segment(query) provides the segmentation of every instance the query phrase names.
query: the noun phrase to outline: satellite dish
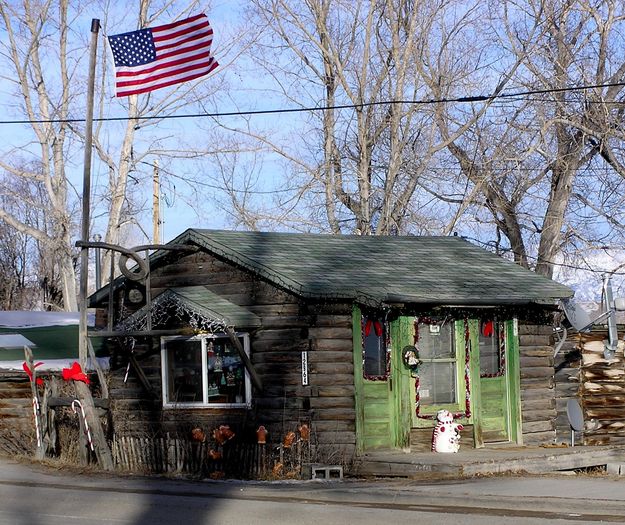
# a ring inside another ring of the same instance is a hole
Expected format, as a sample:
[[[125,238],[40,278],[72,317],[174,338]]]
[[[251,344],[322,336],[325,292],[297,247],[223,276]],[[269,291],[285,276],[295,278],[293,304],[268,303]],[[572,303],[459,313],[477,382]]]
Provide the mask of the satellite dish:
[[[580,405],[577,399],[569,399],[567,402],[566,410],[570,425],[575,431],[580,431],[584,430],[584,419],[582,410]]]
[[[589,328],[593,323],[588,313],[584,310],[579,305],[575,304],[572,298],[566,298],[561,300],[561,304],[567,319],[572,326],[578,331],[583,331]]]
[[[566,410],[567,415],[571,429],[571,446],[574,446],[574,431],[584,431],[584,418],[582,410],[580,405],[577,399],[570,399],[567,401]]]

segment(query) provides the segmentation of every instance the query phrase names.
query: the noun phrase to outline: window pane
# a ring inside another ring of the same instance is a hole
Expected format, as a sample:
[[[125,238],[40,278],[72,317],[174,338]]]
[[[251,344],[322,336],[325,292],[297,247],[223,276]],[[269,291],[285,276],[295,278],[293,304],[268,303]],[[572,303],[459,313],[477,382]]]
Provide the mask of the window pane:
[[[430,362],[421,364],[419,371],[419,376],[420,380],[419,387],[420,402],[424,404],[448,404],[457,402],[456,391],[456,362]]]
[[[454,321],[441,324],[436,324],[432,325],[421,323],[418,324],[418,346],[420,359],[428,359],[455,358],[454,331]]]
[[[222,403],[246,403],[246,386],[244,365],[238,352],[227,338],[218,338],[213,340],[208,339],[206,344],[207,358],[207,366],[208,400],[209,404]],[[243,340],[240,345],[244,345]]]
[[[383,321],[373,318],[363,318],[363,354],[364,362],[363,373],[365,377],[375,377],[386,376],[387,372],[387,354],[385,340],[385,331]]]
[[[202,387],[202,366],[201,341],[197,340],[174,339],[166,342],[168,374],[168,390],[167,395],[168,401],[180,403],[191,402],[203,402]]]
[[[500,344],[500,328],[499,323],[492,321],[480,321],[479,345],[480,365],[480,372],[481,376],[491,376],[499,374],[501,365]]]

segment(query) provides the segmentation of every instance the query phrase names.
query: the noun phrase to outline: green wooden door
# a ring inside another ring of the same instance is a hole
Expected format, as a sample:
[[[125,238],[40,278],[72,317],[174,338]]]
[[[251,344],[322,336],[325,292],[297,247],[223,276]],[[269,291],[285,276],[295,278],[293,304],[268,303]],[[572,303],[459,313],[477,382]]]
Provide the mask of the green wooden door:
[[[408,337],[407,322],[399,320],[384,324],[385,354],[385,364],[378,370],[367,361],[371,358],[371,352],[367,352],[366,338],[374,334],[375,324],[368,329],[363,328],[370,318],[375,323],[375,317],[363,316],[359,308],[354,308],[353,317],[354,362],[355,380],[357,449],[363,451],[385,448],[400,448],[408,446],[410,432],[411,412],[409,376],[401,360],[402,342]]]
[[[509,421],[508,398],[506,386],[506,379],[504,375],[501,377],[480,377],[481,397],[480,415],[482,435],[482,441],[485,443],[509,441]]]
[[[515,350],[514,322],[476,321],[472,323],[472,345],[477,351],[476,365],[479,366],[479,403],[475,403],[475,436],[477,445],[500,442],[517,442],[519,431],[519,395],[515,380],[518,375],[518,354]]]

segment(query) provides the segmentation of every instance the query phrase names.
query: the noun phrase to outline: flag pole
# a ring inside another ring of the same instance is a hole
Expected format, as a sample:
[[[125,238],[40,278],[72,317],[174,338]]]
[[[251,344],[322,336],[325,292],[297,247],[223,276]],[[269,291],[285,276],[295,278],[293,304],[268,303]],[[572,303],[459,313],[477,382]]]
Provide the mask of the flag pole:
[[[85,129],[84,169],[83,176],[82,224],[81,237],[83,243],[87,243],[89,239],[90,209],[90,181],[92,152],[93,114],[95,83],[95,75],[97,52],[97,42],[100,25],[99,19],[92,19],[91,26],[90,60],[89,64]],[[79,360],[84,370],[87,362],[88,348],[87,323],[88,264],[89,260],[88,247],[82,243],[80,255],[80,277],[79,300],[80,321],[79,332]]]
[[[93,124],[93,114],[95,83],[95,74],[97,54],[97,42],[100,25],[99,19],[92,19],[91,26],[90,60],[89,64],[85,129],[85,140],[83,186],[82,219],[81,235],[79,308],[80,312],[79,337],[79,361],[82,368],[86,371],[87,358],[89,351],[89,344],[87,330],[87,312],[88,270],[89,254],[88,250],[90,215],[90,184]],[[85,426],[90,428],[93,436],[89,443],[103,469],[110,472],[114,469],[114,462],[99,418],[96,411],[90,388],[87,384],[81,381],[74,381],[75,392],[81,405]],[[85,457],[89,458],[88,450]],[[82,440],[83,446],[87,444]]]

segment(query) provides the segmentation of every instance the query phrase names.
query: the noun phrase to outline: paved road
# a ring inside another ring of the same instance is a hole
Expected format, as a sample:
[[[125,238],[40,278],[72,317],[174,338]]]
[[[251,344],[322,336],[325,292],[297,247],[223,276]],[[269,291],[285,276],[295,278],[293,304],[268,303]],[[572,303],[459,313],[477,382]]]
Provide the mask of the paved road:
[[[569,523],[625,523],[625,479],[614,478],[557,476],[541,477],[502,477],[447,481],[373,481],[253,483],[201,481],[194,482],[156,478],[120,477],[95,473],[87,474],[53,470],[0,458],[0,525],[63,525],[82,524],[149,525],[172,524],[258,525],[272,524],[318,525],[431,523],[442,524],[476,524],[496,520],[498,525]]]

